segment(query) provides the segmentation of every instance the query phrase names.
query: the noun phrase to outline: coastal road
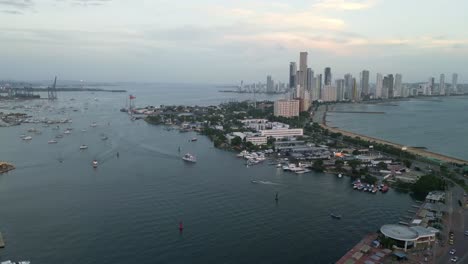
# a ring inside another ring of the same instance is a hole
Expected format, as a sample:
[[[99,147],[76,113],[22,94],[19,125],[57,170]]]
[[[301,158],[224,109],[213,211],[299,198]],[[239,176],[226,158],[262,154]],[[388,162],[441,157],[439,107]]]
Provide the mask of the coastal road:
[[[447,203],[450,215],[449,218],[448,225],[445,230],[447,234],[443,236],[446,238],[445,245],[446,243],[446,252],[438,259],[437,263],[450,263],[450,259],[452,256],[447,251],[453,248],[456,249],[456,254],[460,259],[457,263],[468,263],[468,236],[464,236],[464,231],[468,229],[468,210],[463,208],[459,205],[458,200],[463,200],[464,190],[457,185],[455,185],[450,191],[451,195],[446,197],[451,200]],[[448,245],[448,231],[454,231],[454,245]]]

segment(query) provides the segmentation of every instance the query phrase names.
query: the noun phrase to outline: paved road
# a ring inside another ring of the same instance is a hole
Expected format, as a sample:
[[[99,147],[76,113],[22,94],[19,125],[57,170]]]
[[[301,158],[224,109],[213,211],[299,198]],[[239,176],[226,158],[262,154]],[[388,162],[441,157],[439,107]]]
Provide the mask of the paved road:
[[[468,229],[468,210],[461,207],[458,202],[459,199],[462,200],[464,194],[464,190],[457,185],[450,190],[450,195],[447,196],[448,200],[448,205],[449,213],[452,212],[451,217],[449,216],[448,224],[448,228],[446,228],[446,231],[450,230],[454,232],[454,246],[447,246],[447,251],[450,249],[455,248],[457,252],[456,252],[455,256],[457,256],[461,259],[457,263],[468,263],[468,236],[464,236],[464,231]],[[447,252],[440,257],[437,263],[451,263],[449,258],[453,257]],[[448,245],[448,236],[446,235],[443,237],[446,238],[445,244]]]

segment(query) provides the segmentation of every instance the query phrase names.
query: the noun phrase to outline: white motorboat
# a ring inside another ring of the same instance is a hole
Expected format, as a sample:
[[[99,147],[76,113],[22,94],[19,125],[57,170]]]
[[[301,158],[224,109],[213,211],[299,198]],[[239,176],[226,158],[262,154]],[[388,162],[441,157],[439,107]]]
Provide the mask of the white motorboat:
[[[89,126],[94,127],[96,127],[98,125],[94,122]]]
[[[64,133],[64,134],[68,134],[66,135],[71,134],[71,131],[70,130],[66,130]]]
[[[80,148],[80,150],[83,150],[88,148],[88,146],[86,145],[81,145]]]
[[[191,153],[187,153],[181,158],[185,161],[189,162],[196,163],[197,161],[195,156],[190,154]]]
[[[54,140],[50,140],[49,139],[48,144],[55,144],[59,142],[55,140]]]
[[[26,141],[32,140],[32,137],[31,136],[27,136],[22,139]]]
[[[97,168],[98,166],[98,161],[97,160],[93,160],[92,164],[93,168]]]

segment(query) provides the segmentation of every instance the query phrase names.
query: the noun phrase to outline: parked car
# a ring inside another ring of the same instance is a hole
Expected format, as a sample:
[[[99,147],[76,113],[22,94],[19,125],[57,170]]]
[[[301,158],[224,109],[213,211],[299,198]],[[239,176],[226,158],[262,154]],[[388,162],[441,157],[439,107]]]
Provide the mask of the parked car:
[[[465,236],[468,236],[468,230],[467,230],[464,232]]]
[[[454,255],[456,253],[456,249],[451,249],[449,252],[449,254]]]
[[[460,259],[456,256],[452,257],[451,260],[450,258],[451,262],[456,262]]]

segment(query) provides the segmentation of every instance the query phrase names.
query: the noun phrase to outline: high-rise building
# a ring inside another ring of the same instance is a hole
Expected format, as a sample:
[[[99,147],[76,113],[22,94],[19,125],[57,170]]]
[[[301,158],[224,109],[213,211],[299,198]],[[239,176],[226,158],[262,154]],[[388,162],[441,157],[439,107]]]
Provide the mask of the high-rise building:
[[[273,93],[275,92],[274,87],[274,83],[272,78],[271,75],[268,75],[267,78],[267,85],[266,89],[267,93]]]
[[[339,79],[337,80],[336,81],[336,85],[337,97],[337,101],[343,101],[344,99],[345,79]]]
[[[296,85],[296,82],[297,66],[296,62],[290,62],[289,71],[289,88],[294,89],[295,89]]]
[[[324,85],[326,86],[331,85],[332,80],[332,76],[331,69],[330,67],[326,67],[324,71]]]
[[[401,74],[397,74],[395,75],[394,90],[394,96],[396,96],[403,97],[402,84],[402,76]]]
[[[312,91],[312,80],[314,77],[314,73],[312,69],[311,68],[307,68],[307,87],[306,87],[310,94]]]
[[[369,97],[370,92],[369,91],[369,71],[367,70],[363,70],[360,74],[360,84],[361,94],[363,98],[365,98]]]
[[[443,74],[440,75],[439,89],[439,93],[440,95],[444,95],[446,94],[445,79],[445,75]]]
[[[378,98],[383,98],[383,94],[382,96],[383,90],[383,75],[381,73],[377,73],[376,78],[376,90],[375,97]]]
[[[316,80],[316,85],[317,97],[320,98],[321,98],[322,88],[322,74],[318,74]]]
[[[394,79],[393,74],[388,74],[384,79],[383,85],[384,87],[386,86],[388,93],[388,97],[386,98],[394,98]]]
[[[428,84],[430,94],[429,92],[429,94],[425,94],[425,95],[429,95],[434,94],[436,93],[435,86],[435,78],[433,77],[429,77]]]
[[[344,78],[345,82],[345,99],[350,100],[354,99],[353,98],[352,93],[353,82],[353,78],[352,75],[348,73],[349,74],[345,74]]]
[[[274,106],[274,115],[277,116],[290,117],[294,117],[299,116],[299,112],[300,104],[299,100],[289,100],[281,99],[283,100],[279,100],[275,101]]]
[[[324,85],[322,96],[322,101],[326,102],[330,102],[337,101],[337,89],[335,86],[329,85]]]
[[[391,81],[393,85],[393,80],[390,80],[390,75],[388,75],[383,78],[382,99],[392,98],[390,96],[390,91],[391,87],[390,83]]]
[[[299,71],[300,73],[298,77],[298,83],[301,87],[305,89],[307,86],[307,59],[308,53],[306,52],[300,52],[300,56]]]
[[[360,101],[360,99],[357,83],[356,78],[353,78],[352,81],[352,100],[355,101]]]
[[[452,85],[451,89],[452,93],[458,93],[458,75],[457,73],[453,73],[452,78]]]

